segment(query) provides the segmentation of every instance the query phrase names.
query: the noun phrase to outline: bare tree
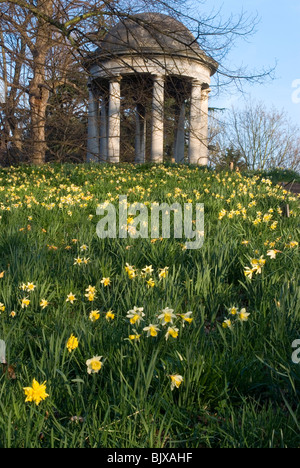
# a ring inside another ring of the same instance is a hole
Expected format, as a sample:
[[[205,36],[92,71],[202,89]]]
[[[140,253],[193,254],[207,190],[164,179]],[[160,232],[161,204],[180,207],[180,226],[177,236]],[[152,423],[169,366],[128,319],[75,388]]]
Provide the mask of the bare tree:
[[[80,11],[80,5],[86,2],[73,2],[50,0],[37,0],[34,4],[21,2],[0,2],[0,14],[1,18],[0,41],[1,52],[0,63],[3,73],[3,93],[1,109],[2,125],[3,129],[1,140],[2,153],[6,150],[9,142],[21,150],[21,129],[17,125],[17,119],[20,101],[23,96],[23,103],[30,115],[30,121],[31,161],[35,164],[44,164],[47,145],[45,130],[46,126],[46,113],[49,99],[58,87],[65,85],[76,87],[75,81],[70,78],[70,69],[76,60],[78,68],[78,48],[71,46],[68,37],[56,26],[58,17],[61,21],[66,21],[72,13],[78,15]]]
[[[220,123],[219,132],[215,137],[215,145],[219,147],[218,157],[225,153],[226,148],[231,148],[240,154],[240,156],[247,168],[252,170],[257,169],[265,170],[274,167],[281,167],[299,170],[300,166],[300,128],[291,122],[285,111],[279,111],[274,108],[268,109],[262,102],[256,103],[251,99],[245,108],[239,109],[234,108],[219,117],[224,123]]]
[[[0,139],[0,162],[3,158],[3,155],[8,152],[9,147],[16,148],[20,154],[22,147],[22,122],[23,118],[22,111],[22,103],[24,96],[24,89],[22,83],[23,79],[22,74],[22,69],[25,58],[25,50],[26,44],[22,37],[17,38],[13,36],[12,31],[8,32],[4,26],[0,25],[0,42],[1,54],[0,67],[2,78],[2,99],[0,105],[1,130]],[[20,17],[20,27],[23,23]]]

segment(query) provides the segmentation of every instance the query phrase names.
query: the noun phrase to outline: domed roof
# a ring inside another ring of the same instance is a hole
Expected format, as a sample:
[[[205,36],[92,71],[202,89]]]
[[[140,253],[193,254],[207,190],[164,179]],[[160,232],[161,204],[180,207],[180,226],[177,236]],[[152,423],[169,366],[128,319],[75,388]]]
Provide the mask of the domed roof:
[[[101,42],[98,54],[121,55],[129,52],[132,54],[166,53],[174,55],[180,55],[196,57],[203,54],[195,38],[188,28],[177,20],[167,15],[159,13],[142,13],[120,21],[109,31]]]

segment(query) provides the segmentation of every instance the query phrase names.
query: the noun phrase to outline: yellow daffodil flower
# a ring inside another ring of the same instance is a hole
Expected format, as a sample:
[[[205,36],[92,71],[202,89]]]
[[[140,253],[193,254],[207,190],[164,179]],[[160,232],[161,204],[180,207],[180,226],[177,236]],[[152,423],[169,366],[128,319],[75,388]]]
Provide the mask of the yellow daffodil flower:
[[[46,392],[46,381],[41,384],[40,384],[35,380],[37,379],[33,379],[32,386],[33,387],[24,387],[23,389],[25,393],[26,397],[25,402],[35,402],[36,405],[39,405],[41,401],[46,399],[49,395]]]

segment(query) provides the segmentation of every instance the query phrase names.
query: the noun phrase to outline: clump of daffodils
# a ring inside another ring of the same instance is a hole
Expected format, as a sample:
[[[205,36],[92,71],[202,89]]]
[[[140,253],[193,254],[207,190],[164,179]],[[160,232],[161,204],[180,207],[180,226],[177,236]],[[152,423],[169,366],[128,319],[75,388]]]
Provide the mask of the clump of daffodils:
[[[253,276],[253,274],[261,274],[262,272],[262,270],[265,265],[266,261],[263,256],[260,256],[260,258],[254,258],[250,260],[251,267],[245,267],[244,272],[245,277],[250,279],[251,280]]]
[[[193,321],[192,310],[185,313],[175,314],[173,309],[169,307],[166,307],[159,311],[154,320],[150,321],[149,325],[145,326],[142,331],[145,332],[147,337],[157,337],[164,327],[166,329],[165,336],[166,342],[170,337],[176,339],[179,335],[178,323],[181,322],[181,327],[184,328],[185,324],[189,324]],[[134,306],[134,308],[128,311],[126,317],[129,321],[131,325],[138,326],[144,319],[145,315],[143,307]],[[141,334],[134,330],[134,333],[130,333],[129,340],[134,341],[139,341]]]
[[[79,257],[74,258],[74,265],[86,265],[90,262],[90,258],[85,257],[81,257],[77,256]]]
[[[156,283],[154,275],[157,274],[158,280],[160,281],[163,279],[167,278],[168,274],[169,267],[159,268],[156,274],[152,265],[146,265],[143,269],[139,270],[133,265],[126,263],[125,267],[125,271],[127,274],[128,278],[132,280],[136,278],[142,278],[147,286],[148,289],[156,286]]]
[[[93,302],[95,300],[96,296],[96,287],[89,285],[90,286],[86,289],[86,293],[85,296],[88,300],[89,302]]]
[[[29,292],[29,293],[34,291],[36,287],[37,286],[32,283],[33,282],[29,282],[27,283],[23,283],[18,287],[23,291]]]
[[[228,313],[229,317],[225,318],[222,324],[222,327],[226,329],[233,329],[234,326],[236,322],[247,322],[250,315],[251,314],[247,312],[246,308],[243,308],[239,310],[236,306],[231,306],[233,307],[228,308]]]
[[[136,277],[136,270],[134,266],[130,265],[127,263],[126,262],[125,270],[128,275],[129,279],[132,279]]]

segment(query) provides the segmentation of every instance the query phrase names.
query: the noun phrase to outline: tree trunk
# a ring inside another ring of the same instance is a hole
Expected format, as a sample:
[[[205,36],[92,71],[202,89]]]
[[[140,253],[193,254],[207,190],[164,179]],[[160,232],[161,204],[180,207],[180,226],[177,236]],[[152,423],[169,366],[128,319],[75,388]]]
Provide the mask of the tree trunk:
[[[49,91],[46,82],[46,64],[47,54],[51,45],[52,31],[52,27],[42,19],[37,19],[37,28],[35,48],[33,50],[33,77],[29,84],[29,97],[31,121],[31,133],[32,141],[31,160],[33,164],[40,165],[45,163],[45,156],[47,146],[45,136],[46,110],[49,97]],[[38,0],[37,5],[47,15],[51,17],[53,13],[53,0]]]
[[[31,80],[29,90],[29,97],[31,120],[31,137],[32,141],[31,158],[32,164],[41,165],[45,163],[45,156],[47,145],[46,146],[45,133],[46,109],[49,96],[49,92],[45,87],[44,80],[44,76],[38,72],[36,72],[35,77]]]

